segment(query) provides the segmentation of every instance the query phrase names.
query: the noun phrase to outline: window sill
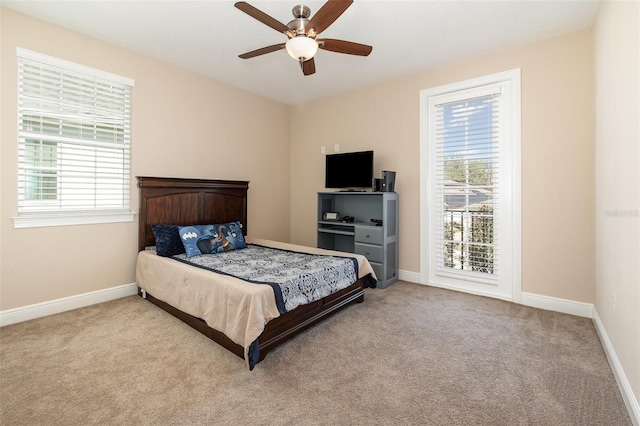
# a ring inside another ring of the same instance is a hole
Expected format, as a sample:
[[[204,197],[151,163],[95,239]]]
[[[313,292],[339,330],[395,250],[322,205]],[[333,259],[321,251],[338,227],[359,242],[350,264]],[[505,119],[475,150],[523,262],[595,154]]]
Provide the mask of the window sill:
[[[31,228],[40,227],[63,226],[110,223],[129,222],[133,221],[135,213],[129,212],[103,212],[101,213],[84,213],[62,214],[34,214],[17,217],[13,217],[14,228]]]

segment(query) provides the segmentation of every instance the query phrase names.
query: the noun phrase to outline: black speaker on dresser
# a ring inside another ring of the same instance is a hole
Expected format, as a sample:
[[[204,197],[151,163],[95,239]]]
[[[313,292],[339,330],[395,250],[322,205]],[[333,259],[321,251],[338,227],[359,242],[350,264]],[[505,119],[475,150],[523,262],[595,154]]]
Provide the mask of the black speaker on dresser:
[[[394,192],[395,190],[395,178],[396,172],[394,171],[382,171],[382,192]]]

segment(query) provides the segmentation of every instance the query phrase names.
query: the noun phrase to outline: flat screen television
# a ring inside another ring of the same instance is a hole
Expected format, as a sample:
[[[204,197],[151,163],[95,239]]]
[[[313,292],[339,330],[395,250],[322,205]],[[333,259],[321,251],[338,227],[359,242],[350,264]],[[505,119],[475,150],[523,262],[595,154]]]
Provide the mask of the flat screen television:
[[[326,155],[325,184],[325,188],[353,189],[362,188],[372,188],[374,153],[373,151],[362,151],[358,152],[331,154]]]

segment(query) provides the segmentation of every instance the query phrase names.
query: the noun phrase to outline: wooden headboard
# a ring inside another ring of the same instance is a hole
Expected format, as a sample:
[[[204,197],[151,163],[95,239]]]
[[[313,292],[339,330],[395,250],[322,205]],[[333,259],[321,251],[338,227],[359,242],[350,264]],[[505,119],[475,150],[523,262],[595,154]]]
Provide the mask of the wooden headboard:
[[[138,251],[142,251],[146,247],[155,245],[155,239],[150,225],[157,224],[185,225],[200,224],[217,224],[240,220],[243,226],[243,235],[248,235],[247,218],[247,194],[249,182],[240,181],[147,177],[137,176],[140,193],[139,226]]]

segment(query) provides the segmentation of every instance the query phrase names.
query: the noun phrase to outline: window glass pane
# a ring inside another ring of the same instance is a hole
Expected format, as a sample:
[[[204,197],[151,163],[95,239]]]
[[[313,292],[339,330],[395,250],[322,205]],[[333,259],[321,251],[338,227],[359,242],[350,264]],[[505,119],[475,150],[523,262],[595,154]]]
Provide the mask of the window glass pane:
[[[25,193],[25,198],[29,200],[55,200],[57,197],[57,143],[39,140],[29,139],[25,141],[24,158],[26,182]]]

